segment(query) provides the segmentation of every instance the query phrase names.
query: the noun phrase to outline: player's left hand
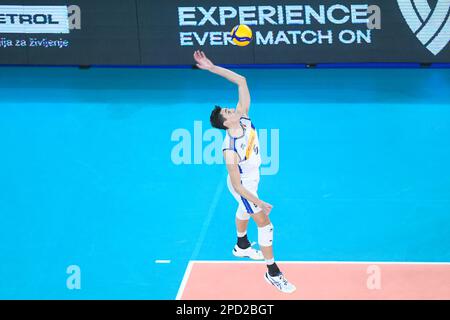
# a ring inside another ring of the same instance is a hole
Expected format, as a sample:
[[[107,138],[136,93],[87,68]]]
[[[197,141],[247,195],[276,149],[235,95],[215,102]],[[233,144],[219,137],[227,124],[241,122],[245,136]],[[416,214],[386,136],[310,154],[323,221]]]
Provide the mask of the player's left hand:
[[[273,205],[270,204],[263,201],[261,201],[260,206],[264,214],[269,215],[272,209],[273,209]]]

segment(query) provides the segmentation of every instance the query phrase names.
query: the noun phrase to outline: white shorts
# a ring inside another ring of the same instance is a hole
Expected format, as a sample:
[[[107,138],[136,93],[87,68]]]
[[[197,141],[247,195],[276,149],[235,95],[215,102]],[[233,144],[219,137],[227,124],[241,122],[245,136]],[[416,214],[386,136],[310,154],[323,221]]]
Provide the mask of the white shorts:
[[[236,216],[241,220],[249,220],[251,214],[257,213],[261,211],[261,210],[257,205],[238,194],[233,187],[229,176],[228,174],[227,181],[228,189],[238,203],[238,207],[236,212]],[[251,180],[242,180],[241,182],[244,187],[250,192],[258,198],[257,192],[259,181],[259,179],[253,179]]]

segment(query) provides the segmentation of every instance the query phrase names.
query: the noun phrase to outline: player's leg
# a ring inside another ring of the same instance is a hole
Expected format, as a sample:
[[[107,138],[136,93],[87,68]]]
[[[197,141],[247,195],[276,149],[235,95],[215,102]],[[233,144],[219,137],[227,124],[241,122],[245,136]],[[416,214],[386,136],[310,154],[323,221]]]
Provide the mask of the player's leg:
[[[237,244],[241,249],[245,249],[251,246],[251,244],[247,237],[247,231],[249,219],[245,219],[243,220],[239,218],[241,217],[236,216],[235,221],[237,233],[238,241],[237,239]]]
[[[270,272],[272,270],[271,274],[275,275],[280,272],[277,265],[274,262],[273,248],[272,244],[273,240],[273,226],[268,216],[261,211],[253,214],[251,216],[257,225],[258,229],[258,241],[260,248],[267,263]]]
[[[248,239],[247,232],[248,222],[250,218],[249,210],[247,210],[248,206],[248,202],[243,201],[247,201],[241,197],[234,189],[228,175],[227,182],[228,188],[230,192],[238,203],[238,207],[236,213],[235,219],[237,235],[237,242],[232,251],[233,255],[237,257],[247,257],[256,260],[263,260],[264,258],[261,252],[252,247],[252,245]],[[251,213],[253,211],[250,209]]]
[[[239,257],[246,257],[250,258],[254,260],[263,260],[264,258],[260,251],[252,247],[252,245],[248,239],[247,235],[247,231],[248,223],[250,218],[250,214],[246,212],[246,207],[240,204],[236,212],[236,219],[235,219],[237,234],[237,242],[232,252],[234,256]]]
[[[275,286],[279,290],[286,293],[290,293],[295,292],[296,288],[293,284],[289,283],[280,270],[274,259],[273,248],[273,230],[274,228],[268,216],[261,211],[251,215],[258,227],[258,239],[259,245],[265,259],[268,271],[266,272],[265,277],[266,281]]]
[[[246,234],[248,226],[249,219],[243,220],[242,220],[237,217],[236,218],[235,223],[236,221],[236,227],[237,231],[240,235],[242,233]]]

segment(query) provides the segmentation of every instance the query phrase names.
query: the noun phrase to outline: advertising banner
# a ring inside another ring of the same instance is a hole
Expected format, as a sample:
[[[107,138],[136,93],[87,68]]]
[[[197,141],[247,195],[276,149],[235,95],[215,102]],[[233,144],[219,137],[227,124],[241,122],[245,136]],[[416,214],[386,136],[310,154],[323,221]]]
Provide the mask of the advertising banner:
[[[219,64],[288,64],[389,62],[450,63],[450,0],[349,0],[345,1],[329,0],[235,1],[211,0],[207,1],[179,0],[162,1],[148,0],[118,0],[102,1],[74,0],[68,1],[60,0],[44,1],[38,6],[35,1],[13,0],[4,5],[0,3],[0,64],[107,65],[188,65],[193,63],[192,52],[198,49],[204,50]],[[240,38],[231,32],[237,25],[247,25],[251,31],[251,40],[247,45],[239,46],[234,42]]]

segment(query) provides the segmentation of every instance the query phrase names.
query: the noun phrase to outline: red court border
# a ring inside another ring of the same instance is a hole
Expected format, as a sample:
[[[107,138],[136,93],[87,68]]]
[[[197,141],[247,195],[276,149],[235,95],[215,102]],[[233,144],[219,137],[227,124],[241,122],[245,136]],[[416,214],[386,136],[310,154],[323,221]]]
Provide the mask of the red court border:
[[[264,281],[263,276],[266,269],[264,261],[190,261],[187,267],[176,297],[177,300],[294,300],[309,300],[313,299],[324,300],[450,300],[450,262],[367,262],[335,261],[277,261],[288,279],[297,285],[298,290],[291,295],[281,293]]]

